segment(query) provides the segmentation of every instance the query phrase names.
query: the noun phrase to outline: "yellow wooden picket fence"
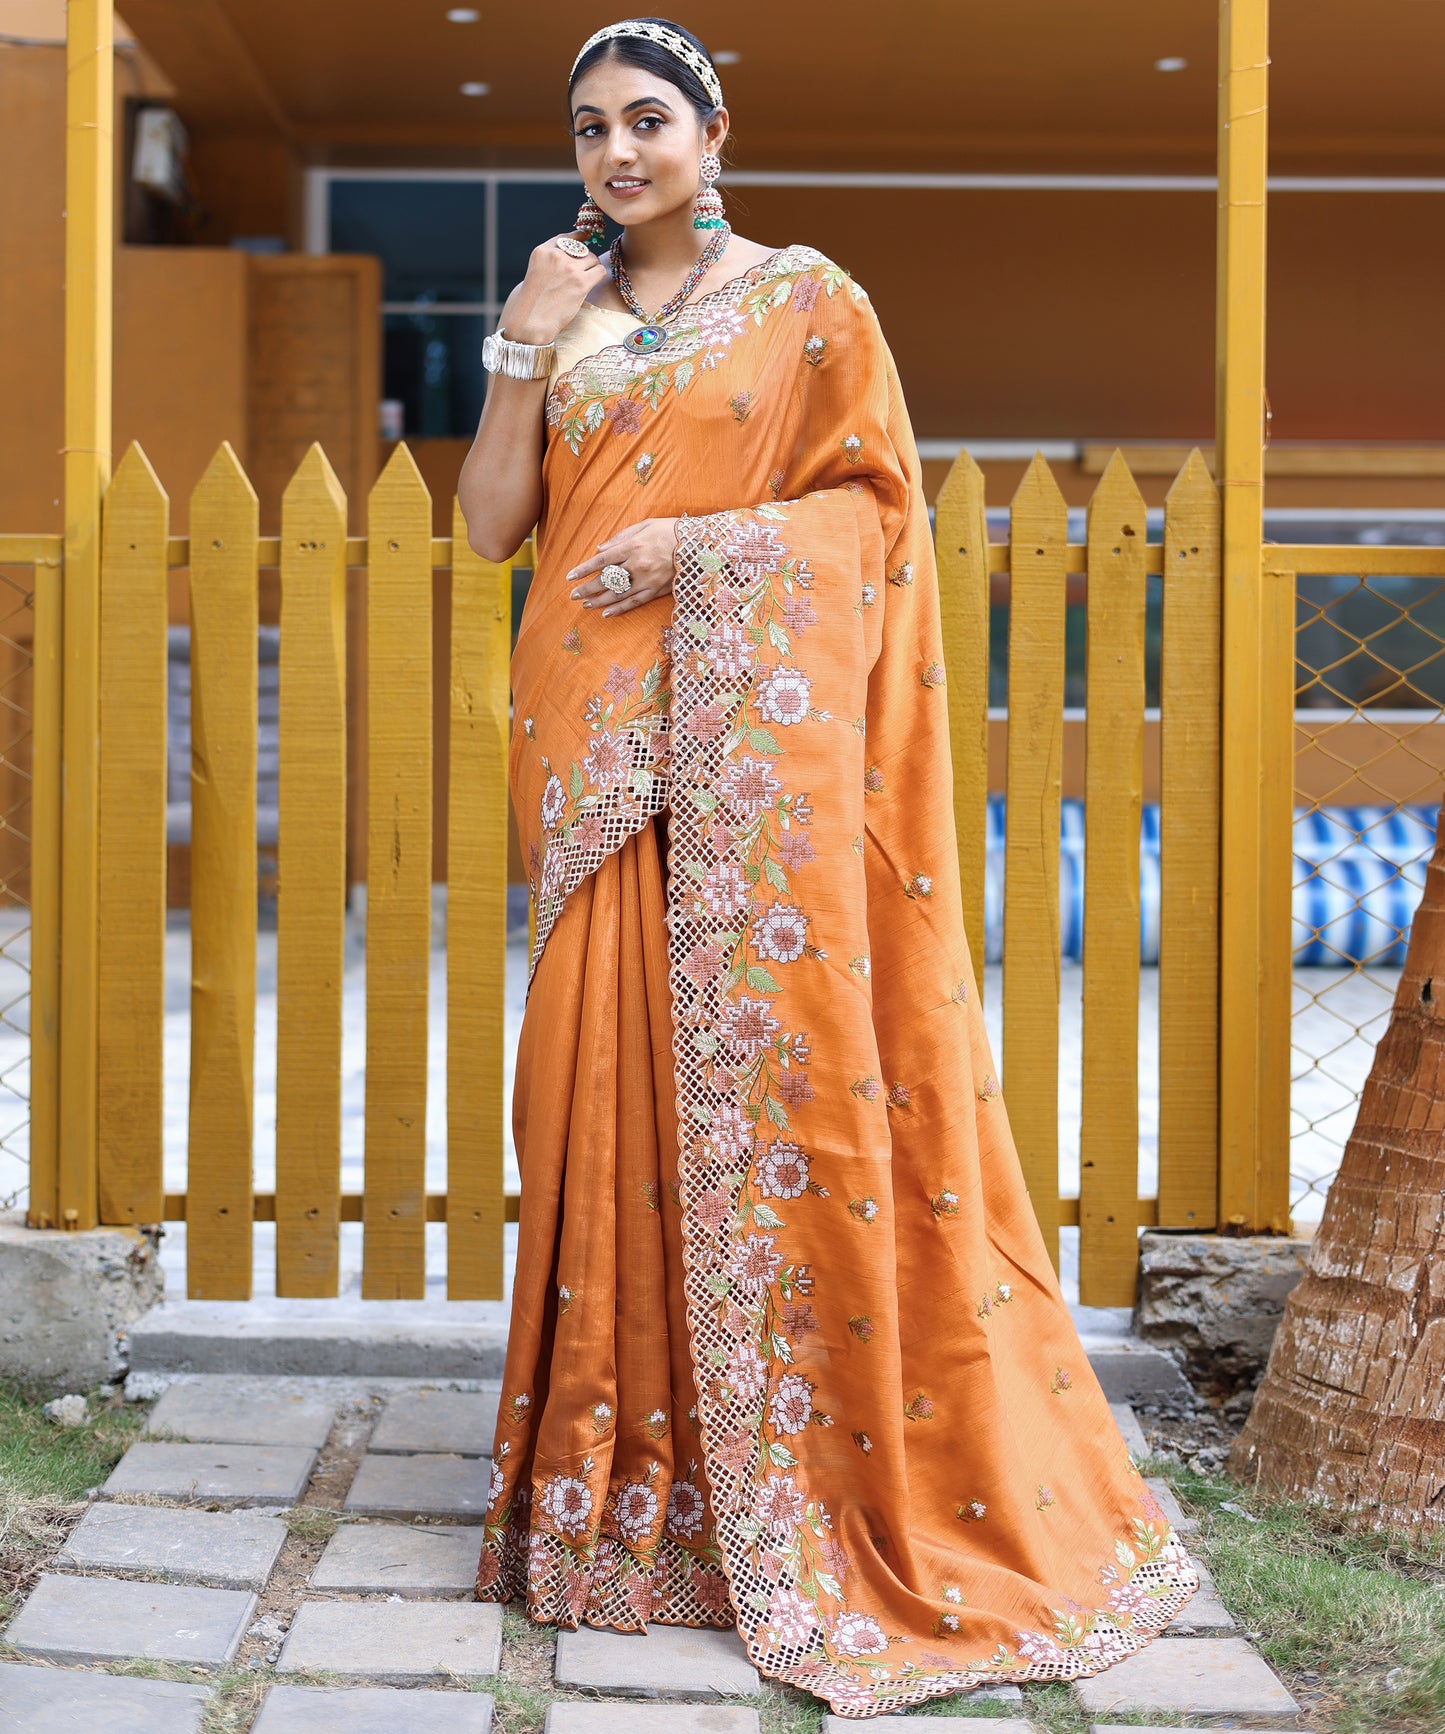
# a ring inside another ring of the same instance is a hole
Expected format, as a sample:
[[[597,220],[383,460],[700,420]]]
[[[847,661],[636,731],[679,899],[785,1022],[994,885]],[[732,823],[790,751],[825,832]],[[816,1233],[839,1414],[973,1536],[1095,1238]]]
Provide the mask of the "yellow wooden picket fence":
[[[517,1212],[502,1182],[508,691],[512,568],[473,555],[454,501],[452,538],[431,536],[431,500],[406,447],[398,448],[367,499],[367,538],[346,538],[346,502],[322,450],[313,446],[285,490],[279,538],[259,535],[256,496],[230,448],[222,445],[190,499],[190,537],[170,537],[166,494],[138,446],[128,450],[106,494],[102,542],[97,1219],[109,1223],[187,1222],[189,1293],[218,1300],[250,1294],[253,1221],[275,1221],[277,1294],[321,1297],[337,1292],[339,1222],[363,1221],[363,1295],[397,1299],[424,1294],[426,1222],[448,1223],[448,1295],[468,1299],[501,1295],[503,1223]],[[1085,545],[1069,546],[1065,503],[1045,462],[1035,461],[1012,502],[1009,542],[989,545],[981,471],[963,454],[938,498],[937,533],[965,917],[980,961],[983,943],[990,587],[1007,582],[1010,602],[1007,865],[1002,1014],[1004,1084],[1032,1196],[1054,1256],[1060,1224],[1081,1228],[1081,1293],[1094,1304],[1129,1303],[1141,1222],[1213,1228],[1220,1194],[1215,1072],[1219,822],[1220,507],[1217,489],[1196,453],[1170,492],[1163,546],[1147,543],[1144,501],[1121,457],[1109,464],[1089,507]],[[192,709],[192,967],[189,1150],[185,1192],[163,1189],[163,1047],[166,802],[167,571],[190,567]],[[1059,858],[1065,610],[1077,574],[1087,580],[1089,689],[1081,1180],[1078,1197],[1061,1197],[1058,1184]],[[275,1193],[252,1187],[258,571],[279,565],[282,592]],[[341,1036],[347,739],[345,593],[347,567],[366,567],[368,854],[364,1191],[341,1189]],[[1145,586],[1150,573],[1163,579],[1163,953],[1160,982],[1159,1196],[1138,1197],[1139,839],[1144,718]],[[429,1196],[425,1186],[431,835],[432,577],[437,568],[451,571],[447,976],[447,1189]],[[31,1186],[40,1221],[57,1179],[37,1168]]]

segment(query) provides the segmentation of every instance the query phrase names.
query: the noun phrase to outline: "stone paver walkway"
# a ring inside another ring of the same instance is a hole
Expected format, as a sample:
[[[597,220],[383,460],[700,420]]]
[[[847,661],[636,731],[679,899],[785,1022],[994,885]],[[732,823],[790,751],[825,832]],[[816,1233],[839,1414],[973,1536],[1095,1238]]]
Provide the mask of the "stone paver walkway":
[[[505,1662],[503,1609],[472,1597],[497,1400],[496,1389],[375,1389],[357,1381],[209,1377],[182,1379],[163,1393],[146,1426],[2,1634],[12,1659],[0,1663],[0,1726],[9,1734],[201,1734],[214,1692],[235,1676],[267,1683],[248,1734],[489,1734],[496,1691],[556,1689],[544,1734],[760,1734],[759,1705],[768,1691],[736,1632],[653,1626],[638,1635],[584,1628],[558,1634],[552,1661],[547,1628],[521,1627]],[[1082,1711],[1098,1718],[1091,1734],[1114,1734],[1111,1717],[1142,1715],[1245,1718],[1284,1731],[1298,1720],[1298,1705],[1236,1625],[1202,1569],[1203,1587],[1159,1642],[1072,1689]],[[974,1728],[987,1703],[994,1734],[1031,1734],[1027,1689],[1001,1685],[971,1694],[973,1715],[928,1717],[929,1730]],[[184,1681],[125,1677],[103,1670],[142,1659],[171,1664]],[[1190,1528],[1163,1483],[1152,1484],[1182,1534]],[[916,1725],[913,1715],[871,1719],[879,1734]],[[1115,1411],[1125,1438],[1136,1438],[1137,1419],[1121,1404]],[[826,1715],[823,1734],[838,1734],[852,1722]]]

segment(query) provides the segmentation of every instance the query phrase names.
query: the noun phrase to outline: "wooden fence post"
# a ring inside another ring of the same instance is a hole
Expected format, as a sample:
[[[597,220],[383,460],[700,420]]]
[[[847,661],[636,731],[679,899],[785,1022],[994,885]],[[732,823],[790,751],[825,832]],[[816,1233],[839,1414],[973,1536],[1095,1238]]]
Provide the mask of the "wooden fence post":
[[[1219,1225],[1243,1232],[1288,1227],[1289,923],[1277,931],[1269,918],[1279,905],[1268,878],[1281,870],[1279,828],[1292,822],[1289,804],[1279,813],[1280,759],[1288,763],[1292,739],[1281,734],[1278,695],[1278,596],[1266,593],[1262,567],[1268,44],[1268,0],[1221,0],[1219,15],[1219,147],[1217,277],[1217,472],[1222,492],[1221,819]],[[1283,865],[1287,884],[1289,852],[1286,838]]]

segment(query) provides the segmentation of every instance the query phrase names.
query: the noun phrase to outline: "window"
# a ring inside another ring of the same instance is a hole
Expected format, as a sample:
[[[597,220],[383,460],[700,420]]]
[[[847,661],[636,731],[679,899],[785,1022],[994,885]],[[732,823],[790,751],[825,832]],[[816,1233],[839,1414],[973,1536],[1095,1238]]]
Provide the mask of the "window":
[[[567,171],[363,171],[315,169],[308,173],[308,238],[311,252],[359,252],[377,255],[383,268],[383,396],[401,403],[401,433],[408,438],[472,437],[488,383],[479,355],[482,338],[495,328],[505,297],[525,273],[529,253],[543,238],[572,228],[583,193],[577,176]]]

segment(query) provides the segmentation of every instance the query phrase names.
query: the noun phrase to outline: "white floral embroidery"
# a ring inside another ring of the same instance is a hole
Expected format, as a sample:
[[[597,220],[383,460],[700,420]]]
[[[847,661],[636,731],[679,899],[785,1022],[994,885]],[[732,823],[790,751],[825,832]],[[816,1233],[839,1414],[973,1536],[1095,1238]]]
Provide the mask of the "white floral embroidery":
[[[763,719],[785,727],[805,721],[811,695],[811,685],[807,676],[795,668],[779,667],[771,671],[757,689],[758,710]]]
[[[560,821],[565,809],[566,799],[562,781],[553,773],[548,779],[542,795],[540,809],[543,826],[548,830],[554,829]]]
[[[569,1535],[576,1535],[586,1528],[593,1509],[593,1496],[585,1483],[575,1477],[555,1476],[545,1485],[539,1502],[540,1508],[560,1530]]]
[[[656,1493],[644,1481],[626,1483],[618,1493],[616,1508],[618,1526],[626,1540],[635,1542],[649,1532],[658,1512],[658,1499]]]
[[[689,1539],[701,1529],[705,1507],[703,1496],[690,1481],[674,1481],[669,1496],[666,1519],[667,1526],[674,1534]]]
[[[810,1420],[812,1413],[812,1388],[808,1381],[798,1374],[788,1373],[780,1379],[768,1404],[768,1419],[779,1432],[790,1435],[800,1433]]]
[[[759,1151],[755,1160],[755,1172],[758,1191],[763,1195],[783,1199],[798,1198],[808,1189],[809,1158],[798,1144],[779,1140]]]

